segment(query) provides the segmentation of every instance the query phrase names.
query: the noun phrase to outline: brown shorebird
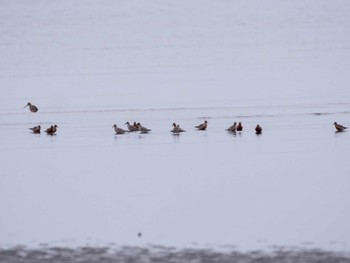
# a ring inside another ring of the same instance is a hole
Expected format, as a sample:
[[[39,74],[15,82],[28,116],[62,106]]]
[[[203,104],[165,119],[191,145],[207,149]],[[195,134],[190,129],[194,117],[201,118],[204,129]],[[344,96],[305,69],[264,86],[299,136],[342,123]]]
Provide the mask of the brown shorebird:
[[[206,129],[208,125],[208,123],[205,119],[204,123],[201,124],[194,127],[197,128],[199,130],[206,130]]]
[[[152,130],[145,127],[142,126],[141,123],[140,124],[138,121],[137,126],[140,132],[144,134],[149,132]]]
[[[118,134],[123,134],[127,132],[128,132],[128,131],[121,128],[118,128],[116,124],[115,123],[112,127],[112,129],[113,127],[117,135]]]
[[[52,125],[44,131],[48,134],[52,134],[53,130],[53,126]]]
[[[180,132],[184,132],[186,131],[181,128],[180,127],[178,124],[174,123],[173,124],[172,126],[174,127],[171,131],[172,133],[177,134],[182,133]]]
[[[336,122],[334,122],[335,127],[338,132],[346,131],[345,130],[345,129],[349,128],[344,126],[340,124],[339,124]]]
[[[257,134],[261,134],[262,132],[262,128],[258,123],[255,129],[256,133]]]
[[[36,134],[40,134],[41,130],[41,126],[39,125],[32,128],[28,128],[33,131],[32,132]]]
[[[34,105],[32,105],[29,101],[26,106],[24,108],[28,106],[29,106],[29,110],[32,112],[37,112],[38,110],[38,108]]]
[[[54,135],[54,134],[57,130],[58,126],[56,125],[51,125],[50,127],[45,130],[45,132],[49,135]]]
[[[139,130],[137,126],[135,126],[136,123],[134,121],[134,125],[131,125],[129,122],[126,122],[125,125],[127,125],[128,129],[130,132],[134,132]]]
[[[241,122],[239,122],[236,130],[238,131],[242,131],[243,130],[243,126],[242,126]]]
[[[53,128],[53,132],[54,134],[57,130],[58,126],[56,125],[54,125]]]
[[[135,126],[138,132],[139,130],[139,126],[138,125],[134,120],[133,124],[134,128]]]
[[[226,129],[227,131],[235,133],[237,128],[237,123],[235,122],[234,121],[233,125]]]

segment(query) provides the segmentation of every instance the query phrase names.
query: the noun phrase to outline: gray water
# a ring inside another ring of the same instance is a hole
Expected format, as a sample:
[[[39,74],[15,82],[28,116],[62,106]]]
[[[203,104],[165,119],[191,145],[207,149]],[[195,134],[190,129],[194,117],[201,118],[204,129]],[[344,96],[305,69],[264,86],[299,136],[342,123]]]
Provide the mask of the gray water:
[[[244,262],[268,261],[277,262],[282,251],[287,261],[312,262],[311,258],[326,263],[329,256],[340,262],[348,255],[350,242],[349,167],[349,132],[336,133],[333,124],[334,120],[349,127],[349,45],[350,4],[346,1],[265,1],[190,1],[174,3],[170,1],[104,1],[100,3],[86,1],[84,5],[68,1],[50,2],[34,1],[4,1],[0,2],[0,85],[1,89],[0,104],[0,256],[7,262],[40,260],[54,261],[59,249],[65,251],[59,260],[69,262],[68,258],[104,257],[118,259],[123,253],[140,255],[138,251],[147,251],[135,260],[154,261],[163,256],[175,262],[192,258],[200,262],[214,253],[212,261],[230,261],[232,253]],[[136,121],[153,130],[150,134],[133,133],[114,136],[113,124],[123,127],[126,121]],[[57,135],[32,134],[29,128],[40,124],[44,130],[55,123],[59,126]],[[231,134],[224,130],[235,121],[241,121],[245,127],[241,133]],[[175,136],[170,133],[172,122],[178,122],[187,132]],[[207,131],[197,131],[194,127],[205,120],[209,122]],[[32,113],[25,106],[29,101],[38,106],[39,112]],[[263,134],[258,136],[253,131],[258,122],[263,128]]]

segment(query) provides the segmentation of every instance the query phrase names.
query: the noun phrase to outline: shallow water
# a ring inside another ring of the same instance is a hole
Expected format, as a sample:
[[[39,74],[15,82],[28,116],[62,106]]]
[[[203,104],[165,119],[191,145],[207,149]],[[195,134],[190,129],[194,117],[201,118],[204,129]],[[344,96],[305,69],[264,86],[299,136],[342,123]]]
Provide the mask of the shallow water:
[[[3,244],[52,242],[78,244],[89,242],[139,245],[152,243],[173,246],[197,244],[210,244],[214,247],[229,244],[242,249],[266,248],[272,245],[300,245],[348,251],[349,241],[348,223],[349,211],[347,184],[349,171],[346,153],[349,146],[348,132],[335,133],[332,123],[333,119],[344,119],[349,115],[340,109],[344,106],[339,104],[333,112],[325,111],[320,115],[320,108],[303,109],[298,105],[293,111],[304,111],[291,116],[292,107],[275,111],[276,115],[257,115],[236,116],[231,109],[212,109],[121,111],[45,113],[24,113],[14,117],[2,116],[11,119],[11,123],[5,124],[1,130],[1,143],[4,154],[0,161],[4,172],[1,177],[1,204],[4,214],[1,219]],[[113,123],[123,126],[126,120],[140,122],[153,130],[150,134],[133,133],[114,136]],[[45,127],[47,115],[54,119],[59,126],[57,135],[52,136],[31,134],[28,128],[40,123]],[[243,121],[244,131],[232,134],[225,131],[232,120]],[[188,132],[178,135],[170,134],[171,124],[175,120]],[[195,131],[194,125],[204,121],[204,117],[210,123],[207,131]],[[263,134],[258,136],[254,132],[255,123],[263,125]],[[142,239],[137,237],[138,231],[143,233]]]
[[[2,1],[0,11],[1,32],[0,47],[1,60],[0,135],[0,236],[1,256],[23,254],[16,246],[23,245],[30,250],[38,247],[46,259],[47,249],[57,246],[66,249],[68,254],[80,253],[79,247],[86,246],[92,248],[115,246],[119,249],[125,246],[141,249],[160,244],[167,255],[169,246],[178,249],[180,259],[186,248],[207,249],[209,252],[198,252],[200,257],[213,250],[229,247],[229,251],[239,251],[248,263],[256,259],[247,251],[258,250],[268,254],[276,246],[287,248],[288,260],[294,257],[293,247],[299,247],[297,254],[319,256],[315,248],[331,254],[350,250],[349,168],[348,164],[349,132],[335,133],[333,121],[349,126],[349,36],[348,31],[350,4],[346,1],[295,1],[283,4],[278,1],[266,1],[264,7],[257,1],[190,1],[186,4],[167,1],[152,1],[147,4],[136,1],[123,2],[106,1],[103,6],[88,0],[84,6],[77,6],[68,1],[57,3],[34,1],[29,5],[20,1]],[[150,134],[133,133],[114,136],[113,124],[123,127],[126,121],[136,121],[153,130]],[[59,126],[56,136],[30,134],[29,128],[40,124],[44,129],[55,123]],[[233,135],[225,131],[236,120],[244,124],[244,131]],[[187,132],[176,136],[169,132],[174,120]],[[193,127],[206,119],[210,123],[207,131],[196,131]],[[29,101],[38,106],[39,112],[34,114],[23,108]],[[263,128],[263,135],[257,136],[253,131],[258,122]],[[226,260],[226,254],[220,254],[218,259]]]

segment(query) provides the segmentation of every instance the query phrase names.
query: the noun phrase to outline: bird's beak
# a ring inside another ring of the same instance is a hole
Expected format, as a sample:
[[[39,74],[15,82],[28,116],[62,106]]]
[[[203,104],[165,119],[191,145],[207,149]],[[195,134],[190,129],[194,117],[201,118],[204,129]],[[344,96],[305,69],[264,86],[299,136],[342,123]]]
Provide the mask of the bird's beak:
[[[24,108],[28,106],[27,104]]]

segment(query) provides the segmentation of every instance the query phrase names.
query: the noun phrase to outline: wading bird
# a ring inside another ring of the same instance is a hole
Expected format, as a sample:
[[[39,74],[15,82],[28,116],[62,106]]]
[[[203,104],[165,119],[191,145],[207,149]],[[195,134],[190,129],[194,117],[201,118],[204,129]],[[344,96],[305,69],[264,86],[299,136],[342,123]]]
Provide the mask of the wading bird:
[[[135,126],[136,123],[134,121],[134,125],[131,125],[129,122],[127,122],[124,124],[128,126],[127,127],[130,132],[134,132],[139,130],[137,126]]]
[[[239,122],[237,127],[237,131],[242,131],[243,130],[243,126],[242,126],[241,122]]]
[[[54,135],[56,132],[58,127],[55,123],[55,125],[51,125],[50,127],[45,130],[45,132],[49,135]]]
[[[336,122],[334,122],[335,127],[338,132],[341,132],[348,128],[349,127],[342,126],[344,125],[339,124]]]
[[[34,105],[32,105],[29,101],[26,106],[24,108],[28,106],[29,106],[29,110],[32,112],[37,112],[38,110],[38,108]]]
[[[172,133],[177,134],[182,133],[180,132],[185,132],[185,130],[184,130],[181,128],[180,128],[179,124],[177,124],[174,122],[172,126],[174,127],[171,131]]]
[[[142,124],[138,122],[137,124],[139,131],[143,134],[147,133],[151,131],[151,129],[149,129],[141,125]]]
[[[41,132],[41,126],[39,125],[32,128],[28,128],[31,130],[32,130],[33,133],[38,134]]]
[[[257,134],[261,134],[262,132],[262,128],[258,123],[255,129],[256,133]]]
[[[237,128],[237,123],[235,122],[234,121],[233,125],[226,129],[227,131],[235,133]]]
[[[128,132],[128,131],[121,128],[118,128],[116,124],[115,123],[112,127],[112,129],[113,127],[117,135],[118,134],[123,134],[127,132]]]
[[[204,123],[201,124],[194,127],[197,128],[199,130],[206,130],[206,129],[208,125],[208,123],[205,119]]]

